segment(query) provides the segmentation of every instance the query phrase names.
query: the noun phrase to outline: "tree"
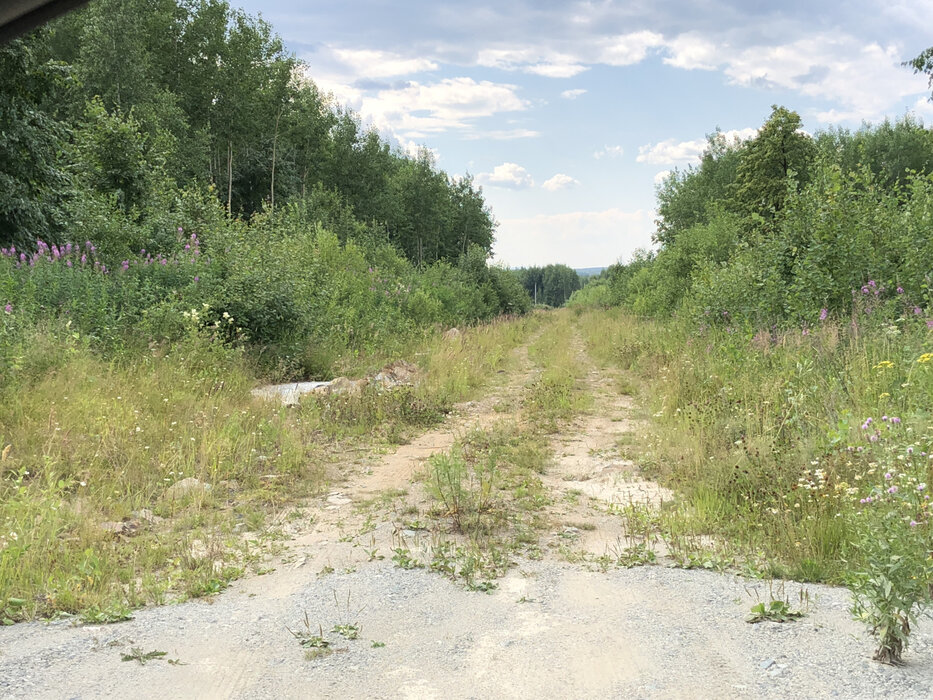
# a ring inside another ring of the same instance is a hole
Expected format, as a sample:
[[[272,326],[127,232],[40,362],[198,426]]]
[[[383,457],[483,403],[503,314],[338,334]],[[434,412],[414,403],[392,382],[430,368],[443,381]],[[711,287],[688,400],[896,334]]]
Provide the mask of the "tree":
[[[672,172],[657,188],[658,214],[656,225],[655,241],[664,245],[673,243],[682,232],[698,224],[708,223],[712,212],[730,197],[742,151],[742,144],[737,138],[730,143],[718,128],[707,137],[707,146],[702,155],[700,166]]]
[[[52,116],[54,102],[63,91],[62,82],[68,74],[66,68],[47,59],[44,43],[48,33],[41,31],[26,39],[14,41],[0,49],[0,186],[0,243],[4,246],[30,247],[39,239],[57,243],[64,224],[63,202],[70,188],[70,178],[62,155],[68,135],[67,125]]]
[[[761,128],[755,138],[746,143],[737,168],[734,189],[736,203],[747,213],[770,219],[783,208],[788,189],[789,180],[793,176],[798,184],[805,184],[808,180],[810,165],[815,155],[815,147],[810,136],[800,131],[801,119],[797,113],[775,105],[769,118]]]

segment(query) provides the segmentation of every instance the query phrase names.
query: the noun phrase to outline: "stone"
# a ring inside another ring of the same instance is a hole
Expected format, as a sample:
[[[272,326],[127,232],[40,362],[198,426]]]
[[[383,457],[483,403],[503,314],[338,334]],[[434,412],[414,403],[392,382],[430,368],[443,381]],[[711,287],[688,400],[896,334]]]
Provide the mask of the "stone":
[[[419,369],[410,363],[403,361],[398,361],[386,366],[372,378],[371,383],[383,386],[389,388],[404,385],[412,385],[417,376]]]
[[[456,341],[461,339],[462,335],[461,331],[455,327],[446,331],[443,335],[443,340],[449,342]]]
[[[163,494],[163,500],[179,500],[188,496],[204,494],[211,489],[211,485],[201,481],[194,477],[188,477],[179,481],[167,488]]]
[[[355,396],[361,393],[365,384],[365,380],[352,380],[346,377],[339,377],[331,381],[327,389],[327,394],[336,395],[345,394],[349,396]]]

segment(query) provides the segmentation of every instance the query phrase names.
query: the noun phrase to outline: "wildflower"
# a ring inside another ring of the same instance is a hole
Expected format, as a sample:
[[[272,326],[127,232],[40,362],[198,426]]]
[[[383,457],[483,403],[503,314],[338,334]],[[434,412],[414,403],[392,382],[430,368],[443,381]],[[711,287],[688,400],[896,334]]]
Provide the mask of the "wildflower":
[[[925,364],[930,362],[933,358],[933,353],[924,353],[915,361],[920,364]]]
[[[864,294],[869,294],[870,289],[866,286],[863,286],[861,289],[861,293]]]
[[[891,417],[890,421],[891,423],[896,425],[901,423],[901,419],[898,417]]]
[[[199,282],[200,280],[199,276],[195,276],[194,278],[194,282]]]
[[[888,360],[884,360],[875,365],[872,369],[883,369],[890,368],[894,367],[894,363]]]
[[[12,314],[13,310],[12,304],[8,303],[7,303],[4,308],[5,313],[10,314]]]
[[[918,525],[917,521],[913,520],[911,520],[910,523],[910,527],[915,527]]]
[[[921,492],[925,490],[926,488],[926,482],[922,482],[917,485],[917,491]]]
[[[904,290],[902,287],[898,286],[896,290],[897,294],[904,294]]]
[[[824,321],[826,320],[828,316],[828,312],[827,308],[822,308],[820,312],[819,319],[820,321]]]
[[[928,329],[933,329],[933,319],[929,319],[931,320],[927,320],[926,323]]]
[[[83,265],[87,263],[87,256],[84,254],[83,253],[80,259],[81,264]]]
[[[893,475],[889,472],[887,472],[884,476],[885,480],[891,480],[893,477]]]
[[[178,227],[177,231],[179,234],[183,233],[183,229],[182,227]]]
[[[870,287],[874,288],[877,286],[875,281],[873,280],[869,280],[868,285]]]
[[[907,447],[906,452],[908,455],[912,455],[914,450],[913,451],[913,447]]]
[[[892,494],[898,493],[897,492],[899,487],[895,486],[891,486],[888,490],[887,488],[887,493]]]
[[[915,306],[913,309],[914,316],[915,315],[921,315],[922,313],[922,309],[919,307]]]
[[[881,419],[882,421],[887,422],[888,418],[887,415],[883,415]]]

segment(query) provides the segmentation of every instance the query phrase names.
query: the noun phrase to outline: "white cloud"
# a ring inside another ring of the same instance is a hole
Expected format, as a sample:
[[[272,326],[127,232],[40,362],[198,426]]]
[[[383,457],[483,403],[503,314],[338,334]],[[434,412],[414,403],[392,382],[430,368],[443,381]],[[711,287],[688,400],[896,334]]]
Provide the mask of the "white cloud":
[[[540,185],[542,188],[549,191],[554,191],[571,188],[579,184],[577,180],[568,175],[562,173],[558,173]]]
[[[649,31],[641,31],[622,35],[608,37],[595,43],[595,51],[591,52],[582,46],[584,55],[589,54],[591,62],[604,64],[612,66],[625,66],[639,63],[645,59],[650,49],[664,46],[664,37],[660,34]]]
[[[480,184],[485,184],[512,189],[524,189],[534,186],[534,180],[528,171],[523,167],[515,163],[507,162],[495,167],[491,173],[482,173],[476,176],[476,181]]]
[[[550,50],[543,50],[537,47],[525,47],[523,48],[495,49],[485,49],[480,51],[476,58],[477,65],[511,71],[520,71],[552,78],[569,78],[589,69],[575,57]]]
[[[520,128],[514,129],[493,130],[481,131],[474,131],[465,133],[463,138],[469,140],[487,139],[494,140],[509,140],[525,138],[536,138],[541,136],[541,132],[533,130]]]
[[[450,78],[431,84],[412,82],[402,88],[381,90],[375,96],[362,98],[359,110],[363,118],[370,120],[379,128],[385,128],[409,138],[422,137],[426,134],[443,132],[449,130],[471,130],[473,120],[503,112],[525,110],[529,104],[516,94],[517,86],[483,81],[477,82],[470,78]]]
[[[706,140],[697,140],[677,142],[673,138],[654,144],[639,146],[639,153],[636,158],[636,162],[658,165],[665,165],[684,164],[698,160],[700,156],[706,147]]]
[[[639,147],[639,153],[636,158],[636,162],[658,165],[684,165],[698,161],[707,146],[707,139],[700,139],[678,142],[673,138],[654,144],[648,144]],[[728,143],[734,143],[752,138],[757,134],[757,130],[753,128],[745,128],[738,130],[730,130],[722,133]]]
[[[560,94],[562,98],[572,100],[585,94],[586,94],[587,90],[585,89],[571,89],[561,92]]]
[[[551,263],[563,263],[573,267],[606,266],[621,258],[628,258],[636,248],[651,246],[654,212],[648,210],[624,211],[614,208],[602,211],[586,211],[500,220],[493,252],[496,260],[514,266],[545,265]]]
[[[331,49],[332,56],[339,65],[351,76],[364,76],[370,79],[375,79],[409,75],[420,72],[437,70],[438,66],[437,62],[424,58],[407,58],[395,53],[376,50]]]
[[[665,64],[688,70],[698,69],[705,70],[714,70],[718,65],[716,45],[707,39],[692,33],[685,33],[677,36],[666,42],[666,47],[670,55],[662,60]]]
[[[607,146],[600,150],[593,153],[593,157],[598,160],[605,157],[614,158],[621,157],[624,152],[623,146]]]
[[[667,178],[671,174],[671,170],[662,170],[655,174],[653,180],[655,185],[661,185]]]
[[[589,68],[578,63],[539,63],[522,68],[525,72],[551,78],[571,78],[587,70]]]
[[[913,75],[901,65],[902,57],[899,49],[892,45],[883,47],[876,43],[862,44],[852,37],[833,35],[813,35],[787,44],[744,49],[724,57],[725,73],[734,85],[793,90],[801,94],[840,105],[817,114],[820,121],[874,120],[903,98],[925,92],[926,80],[923,76]]]

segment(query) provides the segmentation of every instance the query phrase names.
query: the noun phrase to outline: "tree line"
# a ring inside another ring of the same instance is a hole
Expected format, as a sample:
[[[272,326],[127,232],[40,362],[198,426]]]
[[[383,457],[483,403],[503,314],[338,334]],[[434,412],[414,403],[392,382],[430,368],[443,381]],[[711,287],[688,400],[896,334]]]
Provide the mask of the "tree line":
[[[209,199],[219,202],[229,216],[244,218],[294,202],[306,202],[324,218],[332,218],[335,203],[417,263],[456,259],[474,245],[489,252],[496,223],[471,177],[454,178],[437,169],[427,149],[409,157],[320,90],[309,77],[308,67],[289,53],[268,22],[235,9],[222,0],[99,0],[0,50],[0,198],[0,244],[34,248],[36,241],[61,242],[67,237],[85,236],[99,240],[102,252],[117,259],[133,251],[171,246],[171,218],[197,218]]]
[[[584,291],[589,302],[626,306],[644,315],[688,314],[705,322],[736,324],[812,323],[829,314],[845,314],[867,297],[887,299],[902,312],[920,315],[931,306],[933,284],[929,262],[933,257],[933,133],[912,115],[856,129],[832,128],[808,134],[798,113],[776,105],[756,136],[746,141],[728,140],[718,129],[710,135],[699,165],[673,171],[657,188],[656,250],[639,250],[628,262],[611,266],[593,288]]]

